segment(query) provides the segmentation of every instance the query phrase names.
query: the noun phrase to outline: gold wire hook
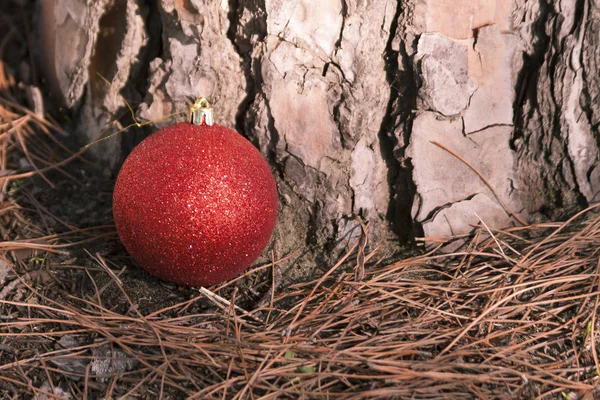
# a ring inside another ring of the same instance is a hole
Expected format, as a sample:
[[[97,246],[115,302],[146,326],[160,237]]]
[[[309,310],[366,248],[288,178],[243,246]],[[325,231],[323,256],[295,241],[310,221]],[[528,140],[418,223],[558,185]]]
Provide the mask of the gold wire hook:
[[[184,111],[175,112],[155,120],[150,120],[140,123],[136,118],[134,110],[124,97],[121,97],[131,114],[131,117],[134,122],[120,130],[107,136],[97,139],[86,145],[81,148],[81,150],[86,149],[99,142],[107,140],[114,137],[131,128],[135,126],[139,128],[152,124],[163,121],[167,120],[172,117],[177,115],[184,114]],[[112,83],[102,75],[100,73],[96,72],[100,79],[104,81],[109,87],[112,87]],[[210,108],[210,105],[207,101],[206,103]],[[201,100],[201,97],[197,101]]]

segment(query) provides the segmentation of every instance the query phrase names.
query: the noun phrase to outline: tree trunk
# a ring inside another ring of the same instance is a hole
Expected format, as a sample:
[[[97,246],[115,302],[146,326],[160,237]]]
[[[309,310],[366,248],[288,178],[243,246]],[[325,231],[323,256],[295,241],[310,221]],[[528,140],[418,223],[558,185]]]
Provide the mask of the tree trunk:
[[[234,128],[258,146],[272,167],[278,183],[281,207],[275,242],[281,252],[307,247],[334,250],[358,234],[356,214],[369,222],[370,239],[388,255],[416,236],[442,236],[469,233],[481,218],[490,228],[506,227],[520,220],[563,217],[593,201],[600,189],[598,162],[600,1],[563,1],[539,0],[415,0],[391,1],[309,0],[255,0],[251,1],[163,0],[59,0],[45,2],[44,19],[45,54],[50,76],[66,106],[74,110],[76,126],[87,142],[118,129],[109,122],[118,120],[122,126],[132,123],[119,93],[136,105],[139,119],[155,119],[185,108],[199,94],[213,101],[217,123]],[[129,133],[95,146],[95,153],[116,169],[139,136]],[[113,83],[111,88],[96,76],[99,72]]]

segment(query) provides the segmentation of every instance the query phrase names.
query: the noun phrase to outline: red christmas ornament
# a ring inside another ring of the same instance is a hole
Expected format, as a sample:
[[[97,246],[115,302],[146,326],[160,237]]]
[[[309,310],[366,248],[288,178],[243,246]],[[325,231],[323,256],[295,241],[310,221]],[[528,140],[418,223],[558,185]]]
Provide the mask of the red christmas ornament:
[[[258,150],[237,132],[212,122],[212,109],[205,99],[199,99],[191,108],[191,123],[179,123],[165,128],[153,134],[140,143],[127,158],[118,175],[113,196],[113,212],[117,230],[123,244],[132,257],[151,274],[167,281],[190,286],[207,286],[221,282],[239,274],[252,264],[268,244],[276,222],[278,203],[277,188],[269,167]]]

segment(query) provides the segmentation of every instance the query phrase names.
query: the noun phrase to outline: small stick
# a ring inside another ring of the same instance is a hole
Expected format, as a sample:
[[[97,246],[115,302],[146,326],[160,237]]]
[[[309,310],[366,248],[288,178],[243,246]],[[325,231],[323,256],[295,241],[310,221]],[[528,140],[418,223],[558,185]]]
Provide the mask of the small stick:
[[[224,298],[203,287],[199,288],[199,292],[205,296],[221,309],[229,309],[232,305],[234,309],[240,312],[244,315],[254,320],[254,321],[262,324],[263,322],[248,312]]]

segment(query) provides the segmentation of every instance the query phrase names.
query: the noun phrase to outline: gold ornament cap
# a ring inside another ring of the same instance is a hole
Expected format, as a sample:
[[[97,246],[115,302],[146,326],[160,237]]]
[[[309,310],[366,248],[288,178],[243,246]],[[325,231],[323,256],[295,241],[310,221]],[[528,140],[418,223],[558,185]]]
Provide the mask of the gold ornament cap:
[[[203,122],[210,126],[214,125],[213,113],[213,109],[212,105],[208,101],[208,100],[202,97],[198,97],[194,103],[190,106],[189,113],[189,122],[195,125],[202,125]]]

